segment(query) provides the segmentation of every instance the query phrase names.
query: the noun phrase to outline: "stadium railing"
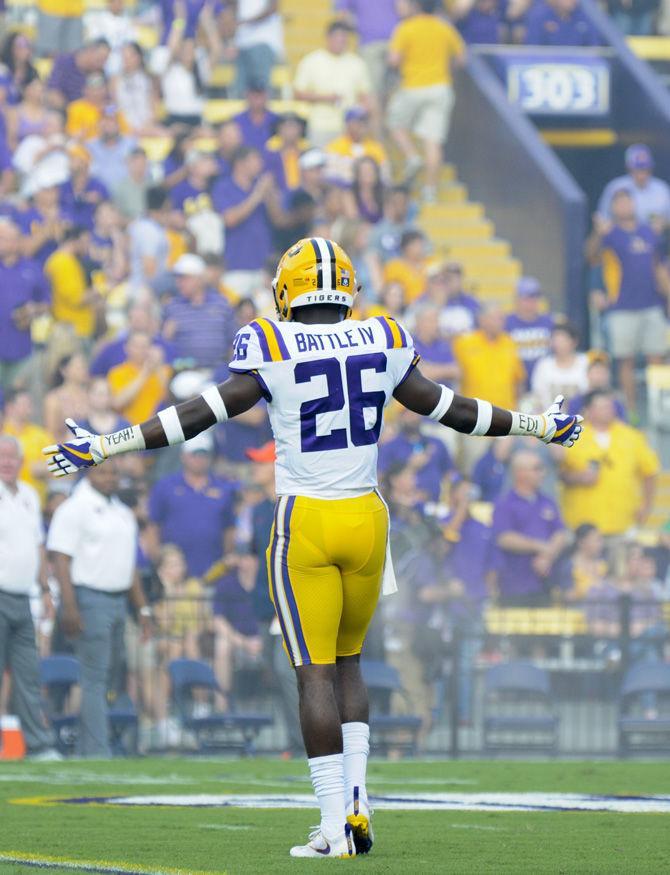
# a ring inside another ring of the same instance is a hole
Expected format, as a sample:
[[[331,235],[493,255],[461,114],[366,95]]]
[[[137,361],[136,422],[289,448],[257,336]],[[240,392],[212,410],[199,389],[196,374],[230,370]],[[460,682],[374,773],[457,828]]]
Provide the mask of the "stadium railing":
[[[418,754],[458,756],[529,755],[533,749],[557,756],[626,756],[652,742],[656,749],[670,750],[670,688],[638,688],[628,674],[642,663],[670,665],[670,602],[646,601],[624,594],[612,598],[530,607],[503,607],[492,603],[479,612],[464,612],[462,602],[446,608],[443,628],[417,625],[410,643],[399,653],[388,652],[386,660],[394,680],[381,713],[389,727],[398,729],[397,741],[385,732],[377,751],[394,756]],[[281,752],[288,747],[272,650],[273,638],[259,628],[262,652],[233,642],[213,613],[213,599],[165,597],[154,607],[158,619],[155,637],[144,642],[132,617],[128,618],[125,653],[115,654],[120,663],[110,674],[116,679],[109,701],[132,701],[139,717],[140,752],[168,749],[198,750],[192,727],[183,725],[170,682],[170,665],[181,659],[199,660],[210,666],[221,698],[216,702],[193,695],[193,714],[205,722],[236,714],[269,715],[254,731],[256,752]],[[507,687],[495,678],[515,679],[514,666],[529,665],[526,673],[537,680],[536,689]],[[503,740],[490,737],[497,718],[512,714],[519,724],[507,723]],[[67,651],[67,643],[55,636],[52,653]],[[392,640],[393,629],[384,629],[382,638]],[[378,660],[381,654],[375,651],[366,658]],[[650,679],[656,683],[664,668]]]

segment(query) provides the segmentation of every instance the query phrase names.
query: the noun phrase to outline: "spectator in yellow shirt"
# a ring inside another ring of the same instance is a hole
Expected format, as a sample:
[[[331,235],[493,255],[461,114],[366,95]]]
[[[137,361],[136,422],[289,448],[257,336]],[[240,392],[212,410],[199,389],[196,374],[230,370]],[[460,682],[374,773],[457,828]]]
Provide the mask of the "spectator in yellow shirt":
[[[504,330],[505,315],[498,305],[490,304],[479,313],[479,329],[456,337],[453,342],[453,352],[461,371],[461,394],[477,397],[508,409],[515,409],[518,405],[518,395],[525,381],[525,370],[514,341]]]
[[[369,131],[369,113],[367,108],[357,106],[349,109],[345,115],[345,129],[343,134],[334,140],[327,146],[326,151],[328,162],[326,174],[329,180],[350,184],[353,180],[354,165],[357,160],[363,157],[372,158],[377,164],[385,181],[390,180],[390,172],[388,156],[382,143],[371,137]]]
[[[44,271],[51,284],[52,294],[52,312],[54,319],[62,327],[68,327],[79,340],[91,341],[94,335],[96,326],[96,313],[101,304],[101,299],[90,287],[90,282],[82,261],[87,251],[89,233],[83,227],[75,226],[65,230],[62,244],[46,261]]]
[[[384,267],[383,274],[383,281],[385,285],[395,283],[400,284],[403,288],[405,304],[410,304],[424,293],[427,281],[427,242],[423,233],[417,230],[408,230],[403,233],[400,244],[400,256],[388,261]]]
[[[308,123],[309,139],[314,146],[321,148],[341,132],[344,112],[353,105],[373,106],[374,98],[367,68],[361,57],[347,48],[351,29],[344,21],[334,21],[327,27],[325,47],[306,54],[298,64],[294,81],[294,95],[296,99],[310,104]]]
[[[130,422],[144,421],[157,413],[167,394],[171,368],[163,362],[163,351],[158,345],[153,345],[151,336],[144,332],[132,332],[126,343],[126,361],[112,368],[108,375],[108,382],[112,393],[114,409]]]
[[[578,444],[564,456],[561,475],[564,485],[562,502],[565,521],[572,528],[588,523],[594,525],[605,535],[621,535],[635,525],[643,525],[652,509],[659,461],[643,433],[617,419],[613,395],[606,390],[594,390],[587,398],[584,409],[586,423]]]
[[[129,134],[129,127],[124,117],[114,106],[109,104],[109,96],[106,81],[102,74],[96,73],[89,76],[86,80],[83,96],[68,105],[67,110],[66,133],[71,137],[84,141],[92,140],[99,136],[99,123],[103,113],[116,113],[119,129],[122,134]]]
[[[399,0],[398,6],[402,19],[390,39],[389,64],[400,69],[401,85],[390,101],[387,120],[394,139],[406,158],[406,175],[410,180],[424,164],[414,144],[413,135],[423,142],[426,171],[424,199],[429,202],[435,201],[444,145],[447,139],[454,100],[452,85],[451,65],[465,59],[465,44],[455,28],[436,14],[440,3],[436,0]]]
[[[33,405],[30,393],[26,390],[20,388],[8,391],[5,399],[4,418],[0,431],[17,439],[23,452],[23,462],[19,478],[33,487],[38,493],[43,508],[46,501],[48,475],[45,469],[42,448],[56,439],[44,428],[33,422]]]

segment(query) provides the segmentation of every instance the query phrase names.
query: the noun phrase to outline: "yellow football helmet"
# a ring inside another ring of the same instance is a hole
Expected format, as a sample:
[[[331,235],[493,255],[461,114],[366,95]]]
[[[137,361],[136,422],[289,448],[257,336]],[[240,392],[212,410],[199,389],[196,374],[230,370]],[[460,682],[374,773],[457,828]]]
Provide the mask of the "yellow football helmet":
[[[293,309],[297,307],[330,304],[335,304],[347,307],[347,319],[351,314],[358,287],[354,267],[348,255],[337,243],[320,237],[301,239],[285,252],[279,262],[276,275],[273,282],[273,293],[278,316],[281,321],[291,321]]]

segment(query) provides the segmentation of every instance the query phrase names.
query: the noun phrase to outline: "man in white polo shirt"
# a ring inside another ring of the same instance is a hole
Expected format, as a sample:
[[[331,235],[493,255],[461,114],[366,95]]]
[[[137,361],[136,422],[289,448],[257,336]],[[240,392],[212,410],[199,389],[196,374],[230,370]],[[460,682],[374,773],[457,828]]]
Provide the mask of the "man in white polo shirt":
[[[20,719],[29,752],[43,758],[58,757],[53,750],[53,736],[42,713],[37,649],[33,621],[30,608],[30,597],[36,589],[39,580],[44,596],[44,607],[47,614],[53,613],[53,609],[46,580],[43,543],[44,539],[39,497],[33,487],[17,479],[24,459],[20,445],[14,437],[0,434],[0,682],[7,666],[11,672],[12,696],[13,707]]]
[[[48,534],[47,547],[52,557],[61,596],[61,622],[64,633],[75,640],[76,653],[81,665],[82,702],[81,707],[80,752],[83,757],[110,757],[106,698],[110,668],[119,664],[124,652],[124,629],[129,596],[138,611],[145,635],[150,635],[151,612],[147,605],[136,574],[137,525],[132,511],[115,496],[118,480],[116,466],[91,470],[66,501],[56,509]]]

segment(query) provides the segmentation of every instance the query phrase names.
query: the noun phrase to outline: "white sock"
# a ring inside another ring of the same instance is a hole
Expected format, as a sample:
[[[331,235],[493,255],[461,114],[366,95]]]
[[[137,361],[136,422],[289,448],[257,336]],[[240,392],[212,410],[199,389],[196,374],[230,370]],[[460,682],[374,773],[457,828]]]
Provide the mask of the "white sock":
[[[343,832],[346,819],[346,811],[344,791],[344,771],[343,754],[334,754],[308,759],[313,787],[319,803],[321,812],[321,833],[329,839],[335,839]]]
[[[369,809],[366,786],[366,780],[367,762],[370,748],[369,744],[370,732],[369,725],[362,722],[350,722],[342,725],[343,744],[345,795],[347,806],[347,810],[350,814],[353,806],[354,810],[357,803],[366,815]]]

